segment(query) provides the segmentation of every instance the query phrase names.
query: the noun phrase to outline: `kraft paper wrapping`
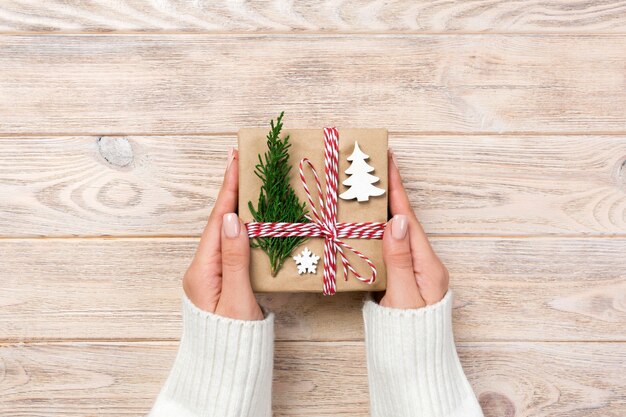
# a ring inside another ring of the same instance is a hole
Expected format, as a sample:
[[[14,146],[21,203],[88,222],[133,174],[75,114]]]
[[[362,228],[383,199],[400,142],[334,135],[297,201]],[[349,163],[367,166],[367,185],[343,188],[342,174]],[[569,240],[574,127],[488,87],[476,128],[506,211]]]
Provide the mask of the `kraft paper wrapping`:
[[[374,185],[385,190],[383,195],[369,198],[366,202],[338,199],[338,222],[387,222],[387,192],[388,188],[387,175],[387,158],[388,138],[386,129],[339,129],[339,195],[349,188],[341,183],[349,176],[344,172],[350,165],[346,158],[351,154],[354,148],[354,142],[358,141],[360,149],[369,156],[367,163],[375,168],[372,174],[381,179]],[[306,242],[295,249],[291,256],[298,254],[306,247],[319,257],[316,274],[298,274],[296,265],[293,259],[287,259],[275,278],[271,276],[269,260],[266,254],[259,248],[252,248],[250,273],[253,290],[259,292],[322,292],[323,280],[323,238],[309,238]],[[257,207],[259,191],[262,184],[260,179],[254,174],[254,168],[258,161],[258,155],[267,152],[266,138],[269,128],[247,128],[239,130],[238,137],[239,161],[239,215],[244,222],[253,221],[248,205],[249,200]],[[324,142],[323,129],[284,129],[282,135],[290,134],[290,162],[292,166],[290,182],[301,202],[305,202],[310,213],[309,204],[298,174],[298,166],[301,159],[307,157],[315,166],[324,190]],[[382,255],[382,239],[345,239],[346,242],[369,257],[376,266],[378,272],[376,280],[372,285],[360,281],[350,274],[347,281],[344,280],[340,257],[337,258],[337,291],[378,291],[386,288],[386,275]],[[371,273],[369,266],[354,254],[346,250],[347,257],[356,270],[364,277],[369,277]],[[304,169],[314,201],[318,202],[314,179],[308,168]]]

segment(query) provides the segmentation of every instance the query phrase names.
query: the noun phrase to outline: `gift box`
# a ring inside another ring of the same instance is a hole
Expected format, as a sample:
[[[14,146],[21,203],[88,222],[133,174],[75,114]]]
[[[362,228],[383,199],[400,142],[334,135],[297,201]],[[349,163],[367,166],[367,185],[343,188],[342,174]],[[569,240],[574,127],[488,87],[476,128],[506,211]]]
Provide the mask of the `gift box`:
[[[388,141],[386,129],[354,129],[283,129],[280,136],[289,135],[289,183],[300,201],[304,206],[313,225],[302,225],[327,236],[308,237],[293,250],[280,269],[273,275],[267,253],[252,242],[250,271],[253,290],[259,292],[323,292],[330,295],[336,291],[377,291],[385,289],[386,277],[382,254],[382,231],[388,215],[387,190],[387,155]],[[250,231],[255,222],[249,203],[256,209],[263,180],[254,172],[268,148],[268,128],[244,128],[238,132],[239,166],[239,215]],[[335,246],[333,238],[323,224],[327,207],[320,207],[317,187],[311,166],[316,169],[323,194],[329,191],[326,181],[334,175],[337,181],[336,192],[336,223],[341,233],[350,237],[336,237],[341,242]],[[324,259],[334,255],[336,260],[335,289],[329,289],[328,276],[324,276]],[[329,155],[333,145],[338,152],[338,166],[329,173]],[[301,177],[301,168],[309,191],[309,195]],[[348,261],[347,279],[343,276],[346,269],[344,259]],[[377,232],[372,232],[367,225],[377,228]],[[357,223],[354,230],[350,229],[352,223]],[[316,217],[316,213],[322,218],[320,223]],[[370,280],[375,269],[375,280]],[[355,239],[353,232],[360,233]],[[279,240],[285,237],[270,237]],[[361,275],[360,280],[353,272]],[[253,230],[264,230],[260,227]],[[318,206],[312,207],[311,202]]]

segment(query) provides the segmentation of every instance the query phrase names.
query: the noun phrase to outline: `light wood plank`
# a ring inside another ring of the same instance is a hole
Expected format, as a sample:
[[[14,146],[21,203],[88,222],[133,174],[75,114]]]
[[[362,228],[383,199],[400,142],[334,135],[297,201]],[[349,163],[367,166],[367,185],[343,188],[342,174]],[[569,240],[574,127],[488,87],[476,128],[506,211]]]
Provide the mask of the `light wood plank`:
[[[13,341],[75,339],[148,339],[156,337],[173,340],[180,336],[180,280],[193,253],[197,241],[188,239],[63,239],[59,240],[0,240],[0,340]],[[454,317],[457,341],[499,340],[565,340],[626,341],[626,265],[624,258],[626,239],[560,239],[434,238],[433,244],[450,271],[456,298]],[[262,303],[277,313],[277,338],[281,340],[361,340],[363,336],[361,311],[362,293],[324,297],[320,294],[267,294],[259,296]]]
[[[126,0],[113,2],[52,0],[44,2],[34,2],[22,0],[4,0],[0,10],[0,30],[7,32],[40,31],[83,32],[136,31],[146,32],[175,31],[193,32],[250,31],[345,32],[377,32],[394,31],[455,33],[460,32],[551,32],[574,31],[597,32],[623,32],[626,27],[626,2],[618,0],[579,2],[560,0],[511,2],[500,0],[474,0],[459,2],[402,0],[391,2],[370,1],[364,2],[327,1],[322,4],[316,1],[256,0],[242,2],[165,0],[149,2],[138,0]]]
[[[176,344],[123,344],[67,344],[8,346],[0,348],[2,368],[0,414],[9,416],[36,417],[97,415],[102,416],[143,416],[149,409],[167,375],[175,354]],[[540,416],[561,417],[621,417],[626,399],[626,386],[622,371],[626,349],[624,344],[602,343],[529,344],[525,343],[473,343],[459,345],[460,358],[487,417]],[[317,343],[277,342],[273,397],[274,416],[314,416],[368,416],[367,374],[364,365],[364,350],[361,342],[335,343]]]
[[[153,235],[200,235],[222,182],[229,147],[236,145],[236,137],[132,137],[0,138],[0,236]]]
[[[626,95],[622,65],[626,58],[626,37],[617,35],[569,35],[468,35],[448,36],[426,35],[246,35],[234,36],[208,35],[0,36],[0,134],[151,134],[235,132],[239,127],[263,125],[283,109],[290,127],[324,126],[385,127],[397,132],[570,132],[620,133],[626,131]]]
[[[579,234],[608,235],[623,234],[626,230],[626,136],[561,137],[531,136],[428,136],[391,134],[390,145],[395,151],[410,198],[427,232],[433,235],[572,235]],[[0,237],[62,236],[194,236],[201,232],[221,182],[228,148],[237,144],[234,136],[153,137],[66,137],[0,138]]]

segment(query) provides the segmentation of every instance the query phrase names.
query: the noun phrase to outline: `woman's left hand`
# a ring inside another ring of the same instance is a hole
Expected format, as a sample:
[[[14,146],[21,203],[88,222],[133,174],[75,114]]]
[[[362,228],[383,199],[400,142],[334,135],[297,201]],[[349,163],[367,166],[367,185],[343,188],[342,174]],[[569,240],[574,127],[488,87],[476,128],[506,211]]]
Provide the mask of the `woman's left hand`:
[[[183,279],[183,288],[188,298],[200,309],[226,317],[243,320],[263,320],[263,314],[257,302],[251,287],[249,271],[250,257],[250,247],[245,224],[240,220],[235,212],[238,199],[238,155],[236,150],[231,150],[222,186],[203,233],[194,257]]]

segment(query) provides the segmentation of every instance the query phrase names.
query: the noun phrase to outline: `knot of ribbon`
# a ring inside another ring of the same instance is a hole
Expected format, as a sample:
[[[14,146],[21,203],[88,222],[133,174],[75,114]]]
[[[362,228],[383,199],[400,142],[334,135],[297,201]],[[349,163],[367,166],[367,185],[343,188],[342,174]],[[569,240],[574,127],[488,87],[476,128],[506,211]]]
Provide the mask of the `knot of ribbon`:
[[[338,187],[339,137],[337,128],[324,128],[324,160],[326,193],[322,193],[322,187],[316,169],[307,157],[300,160],[299,169],[300,178],[308,200],[312,216],[306,216],[310,223],[256,222],[246,223],[249,238],[264,237],[288,237],[295,236],[324,237],[324,250],[323,291],[324,295],[331,295],[336,293],[336,257],[338,252],[341,258],[344,278],[346,281],[350,272],[359,280],[370,284],[375,281],[377,273],[376,266],[367,256],[343,240],[352,238],[375,239],[382,239],[386,222],[337,222],[337,197]],[[351,252],[363,260],[369,267],[372,274],[368,277],[363,277],[352,265],[346,256],[346,250]],[[318,200],[318,206],[314,201],[307,183],[304,172],[305,165],[309,167],[313,174],[317,188]]]

